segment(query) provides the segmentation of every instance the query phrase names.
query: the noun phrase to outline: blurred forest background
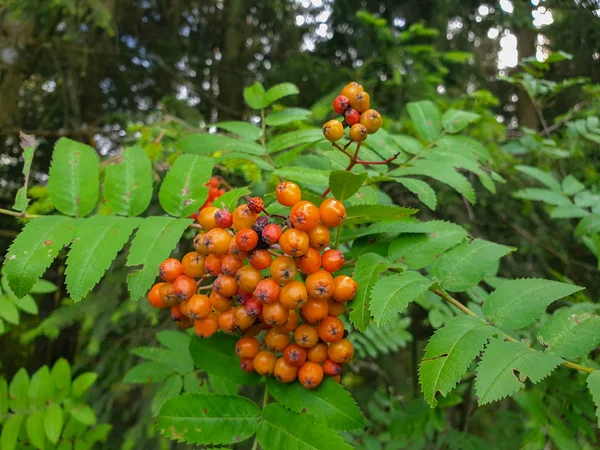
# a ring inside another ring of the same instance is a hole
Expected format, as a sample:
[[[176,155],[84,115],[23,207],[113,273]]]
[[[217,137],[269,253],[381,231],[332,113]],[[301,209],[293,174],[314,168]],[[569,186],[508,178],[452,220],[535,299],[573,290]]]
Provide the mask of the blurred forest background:
[[[421,218],[443,218],[466,226],[472,235],[519,248],[502,265],[500,276],[537,276],[572,281],[587,287],[586,296],[596,303],[600,287],[597,255],[600,244],[598,236],[581,236],[572,217],[551,217],[547,203],[516,192],[535,183],[515,167],[524,164],[553,173],[558,183],[572,173],[587,189],[594,200],[581,207],[596,207],[600,165],[600,130],[596,116],[600,116],[600,3],[596,0],[386,0],[2,0],[0,10],[0,208],[11,208],[16,191],[23,183],[19,130],[35,135],[39,143],[33,164],[30,213],[52,212],[44,186],[54,142],[63,135],[93,145],[102,156],[117,157],[124,145],[140,142],[159,168],[166,168],[176,140],[189,131],[213,132],[212,123],[224,120],[256,120],[243,102],[242,89],[259,79],[266,87],[286,80],[298,86],[301,94],[284,100],[287,105],[311,110],[307,124],[318,125],[330,117],[329,106],[335,92],[350,80],[360,81],[371,93],[372,104],[386,117],[385,127],[397,133],[412,134],[405,107],[406,102],[427,99],[445,109],[449,107],[474,111],[483,117],[469,132],[488,147],[505,182],[494,195],[478,189],[478,203],[474,207],[448,189],[435,213],[423,208],[408,191],[386,192],[400,205],[422,207]],[[77,370],[96,371],[100,377],[89,395],[100,422],[113,424],[109,448],[169,448],[172,444],[156,435],[150,405],[158,385],[123,384],[123,375],[138,360],[129,352],[138,345],[153,345],[158,328],[173,328],[171,323],[143,306],[126,300],[124,261],[116,261],[113,269],[88,300],[72,307],[63,290],[36,296],[40,315],[22,314],[20,322],[0,335],[1,373],[10,379],[21,366],[31,371],[65,356]],[[357,440],[357,448],[413,448],[465,448],[451,431],[473,431],[475,438],[497,443],[492,448],[520,448],[538,419],[533,399],[524,396],[474,411],[472,399],[447,398],[445,409],[432,410],[419,398],[414,364],[433,328],[443,323],[443,309],[412,308],[411,321],[390,353],[375,354],[356,365],[345,381],[370,419],[368,435]],[[556,373],[535,392],[550,399],[556,436],[548,448],[571,448],[568,440],[581,433],[592,447],[598,444],[599,430],[576,416],[590,413],[591,399],[582,396],[580,410],[561,404],[551,393],[560,388],[563,401],[572,401],[564,390],[579,390],[566,381],[574,374]],[[0,254],[4,255],[21,224],[12,217],[0,217]],[[60,287],[64,262],[60,256],[47,277]],[[260,182],[252,172],[241,168],[238,176],[248,182]],[[569,429],[560,428],[559,415],[571,410]]]

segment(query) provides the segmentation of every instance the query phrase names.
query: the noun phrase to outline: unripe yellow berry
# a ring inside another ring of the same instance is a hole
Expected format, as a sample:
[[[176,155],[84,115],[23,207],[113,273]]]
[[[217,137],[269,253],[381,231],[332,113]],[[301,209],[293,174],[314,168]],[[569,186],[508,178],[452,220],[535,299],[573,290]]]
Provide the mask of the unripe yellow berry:
[[[337,141],[343,137],[344,133],[344,128],[341,122],[335,120],[331,120],[324,124],[322,129],[324,135],[326,139],[332,142]]]
[[[363,125],[359,123],[354,125],[353,125],[350,130],[350,138],[352,141],[361,142],[367,139],[368,133],[367,128]]]
[[[349,99],[355,94],[359,92],[363,92],[364,90],[363,86],[356,82],[352,82],[348,84],[347,84],[342,90],[340,94],[348,98]]]
[[[372,109],[368,109],[361,114],[360,119],[360,123],[366,127],[369,134],[373,134],[377,132],[382,125],[382,118],[380,114],[376,110]]]
[[[354,96],[349,97],[351,107],[361,113],[369,109],[370,107],[370,97],[368,93],[363,91],[361,92],[357,92],[352,95]]]

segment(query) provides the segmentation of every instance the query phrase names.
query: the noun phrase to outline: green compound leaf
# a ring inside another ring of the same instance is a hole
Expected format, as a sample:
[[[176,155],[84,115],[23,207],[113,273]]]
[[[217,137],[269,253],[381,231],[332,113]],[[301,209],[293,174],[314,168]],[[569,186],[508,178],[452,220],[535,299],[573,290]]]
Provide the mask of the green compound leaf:
[[[263,86],[260,82],[257,82],[252,85],[244,89],[243,93],[244,99],[249,106],[253,109],[262,109],[268,106],[266,98],[266,93]]]
[[[525,387],[524,383],[528,377],[534,385],[549,375],[556,367],[562,363],[563,359],[553,353],[536,351],[519,342],[496,341],[491,342],[486,348],[476,371],[475,391],[478,397],[479,406],[490,403],[512,395]]]
[[[300,93],[298,87],[291,83],[281,83],[274,86],[267,90],[266,94],[266,98],[267,106],[269,106],[280,99],[287,96],[294,95]]]
[[[261,412],[257,405],[245,397],[228,395],[187,393],[166,401],[159,412],[157,426],[161,433],[170,439],[191,444],[202,445],[235,444],[247,439],[255,433],[258,427]]]
[[[113,214],[128,216],[137,216],[144,212],[149,205],[152,198],[152,166],[144,150],[138,145],[124,150],[122,163],[115,165],[108,165],[105,170],[104,193],[106,204]]]
[[[17,413],[28,411],[29,403],[28,398],[30,381],[29,376],[25,368],[20,368],[11,381],[9,387],[9,391],[10,409]]]
[[[232,212],[236,207],[239,200],[241,197],[251,194],[250,190],[246,187],[240,187],[228,191],[221,196],[213,202],[213,205],[222,208],[224,208]]]
[[[72,245],[67,258],[66,279],[66,285],[71,297],[77,302],[86,296],[100,280],[119,252],[127,242],[132,232],[142,223],[142,219],[111,216],[93,216],[83,222]]]
[[[345,224],[358,224],[370,222],[378,222],[404,218],[408,216],[416,214],[419,210],[412,208],[388,205],[353,205],[346,209],[347,214],[346,217]]]
[[[38,410],[28,416],[26,420],[26,430],[28,439],[33,446],[34,447],[41,450],[44,449],[45,445],[46,438],[44,428],[44,422],[45,410]]]
[[[360,256],[356,262],[354,269],[353,277],[359,286],[356,296],[349,304],[349,319],[356,328],[362,332],[366,330],[371,321],[370,302],[371,290],[379,278],[379,274],[385,270],[388,266],[383,257],[377,254],[371,253],[367,253]]]
[[[600,317],[594,314],[584,312],[575,307],[561,308],[554,312],[553,314],[538,333],[538,339],[548,350],[565,358],[572,359],[578,358],[586,355],[600,344]]]
[[[334,197],[340,201],[343,201],[351,197],[360,189],[367,177],[367,173],[355,174],[341,170],[331,171],[329,178],[329,186]]]
[[[600,232],[600,214],[593,214],[585,217],[580,221],[575,230],[575,235],[580,236],[586,234],[595,234]]]
[[[512,195],[516,198],[537,201],[541,201],[547,204],[552,205],[558,206],[563,205],[571,205],[571,202],[568,197],[559,192],[556,192],[548,189],[534,188],[526,188],[521,190],[520,190]]]
[[[83,395],[96,380],[98,376],[95,372],[87,372],[80,375],[74,380],[73,379],[71,395],[76,398],[82,397]]]
[[[260,377],[255,373],[248,373],[241,370],[239,366],[239,359],[235,353],[235,345],[238,339],[234,336],[219,333],[208,339],[204,339],[194,335],[191,340],[189,350],[196,366],[212,375],[240,384],[252,384],[260,382]]]
[[[128,288],[132,299],[137,300],[148,292],[158,273],[158,267],[161,262],[168,257],[173,248],[177,245],[183,233],[192,220],[188,219],[176,219],[165,217],[149,217],[144,220],[138,229],[132,242],[127,261],[127,266],[141,266],[128,276]]]
[[[544,171],[536,167],[521,165],[517,165],[515,169],[535,179],[553,191],[561,192],[561,185],[559,181],[550,173]]]
[[[462,242],[467,235],[467,231],[463,228],[453,223],[441,221],[431,221],[412,224],[407,224],[405,228],[400,227],[397,231],[403,233],[391,242],[388,251],[388,255],[391,260],[407,264],[410,269],[419,269],[429,265],[436,261],[439,256],[444,252]]]
[[[305,120],[311,115],[311,111],[306,109],[298,108],[286,108],[279,111],[273,111],[266,117],[265,121],[266,125],[271,126],[279,126],[288,124],[295,121],[300,121]]]
[[[320,128],[312,128],[310,129],[299,130],[285,133],[277,136],[270,140],[267,146],[267,152],[270,154],[278,152],[298,145],[315,143],[325,139]]]
[[[433,283],[417,272],[413,271],[407,271],[400,274],[385,277],[377,281],[371,292],[371,299],[370,308],[376,323],[380,325],[393,319],[407,307],[409,303],[417,298],[422,293],[428,289]]]
[[[546,279],[526,279],[510,280],[503,283],[493,292],[489,296],[483,305],[483,311],[487,319],[496,326],[508,329],[518,329],[523,328],[535,322],[544,312],[547,306],[556,300],[570,295],[583,289],[579,286],[547,280]]]
[[[565,194],[569,196],[575,195],[585,189],[584,185],[572,175],[568,175],[567,177],[563,179],[562,185],[562,189]]]
[[[48,192],[50,199],[58,211],[66,215],[80,217],[88,215],[95,208],[99,194],[99,159],[95,150],[91,147],[66,138],[61,138],[56,144],[53,153],[48,182]]]
[[[161,186],[159,193],[159,201],[164,210],[169,214],[176,217],[186,216],[194,212],[203,204],[207,197],[208,193],[208,188],[204,186],[211,178],[214,163],[211,158],[194,155],[184,154],[179,156],[167,174]]]
[[[46,410],[44,417],[44,428],[46,436],[51,443],[55,444],[57,443],[61,433],[63,425],[63,412],[61,406],[57,403],[51,403]]]
[[[221,135],[204,133],[202,134],[195,134],[188,136],[179,142],[178,147],[184,153],[200,155],[209,155],[213,153],[226,151],[231,152],[237,152],[250,155],[259,156],[265,155],[263,147],[255,142]]]
[[[125,376],[123,382],[126,383],[152,383],[159,382],[164,380],[174,373],[174,369],[164,364],[153,361],[140,363],[129,370]]]
[[[2,428],[2,432],[0,436],[0,449],[5,450],[12,450],[16,448],[17,440],[21,431],[21,427],[25,416],[21,415],[11,415],[3,424]]]
[[[168,378],[156,392],[153,399],[151,406],[152,415],[155,417],[157,416],[160,410],[166,401],[179,395],[183,387],[183,381],[181,375],[173,375],[169,378]]]
[[[437,403],[436,396],[438,392],[444,397],[453,390],[473,361],[480,353],[493,334],[493,329],[476,317],[472,316],[456,316],[448,321],[446,326],[437,330],[430,340],[425,348],[425,354],[419,368],[419,381],[425,398],[431,407],[435,407]]]
[[[443,128],[450,133],[456,133],[460,131],[464,128],[471,123],[478,121],[481,117],[480,115],[475,113],[461,110],[449,109],[443,115],[441,120]]]
[[[31,164],[33,159],[37,143],[34,136],[25,134],[21,130],[20,134],[21,142],[20,144],[23,150],[23,160],[24,160],[22,172],[24,176],[24,186],[17,191],[14,204],[13,209],[17,211],[25,211],[29,203],[29,199],[27,197],[27,190],[30,173]]]
[[[31,221],[27,224],[11,245],[7,254],[3,267],[3,272],[7,279],[9,285],[16,296],[20,298],[26,295],[35,285],[54,260],[63,246],[70,242],[75,236],[79,222],[75,219],[59,216],[46,216]]]
[[[329,171],[302,167],[287,167],[278,169],[273,172],[274,174],[279,176],[286,180],[290,180],[301,184],[302,185],[308,185],[325,188],[329,182]]]
[[[52,388],[50,374],[49,370],[47,366],[43,366],[31,376],[28,392],[29,404],[29,408],[38,408],[46,405],[52,394]]]
[[[335,430],[355,430],[365,427],[365,420],[362,413],[349,392],[341,385],[328,377],[314,390],[307,390],[299,383],[284,384],[274,379],[269,378],[267,383],[268,391],[280,404],[297,413],[312,416],[319,422],[323,423]]]
[[[0,318],[11,324],[16,325],[20,324],[20,317],[19,312],[17,308],[10,298],[6,296],[0,296]]]
[[[412,178],[397,177],[393,179],[402,185],[411,192],[416,195],[419,200],[432,210],[435,210],[437,206],[437,199],[435,191],[424,181]]]
[[[305,450],[348,450],[353,449],[336,432],[307,415],[294,414],[275,402],[266,406],[263,411],[263,416],[258,427],[257,438],[261,448],[265,450],[280,450],[284,449]]]
[[[54,385],[54,391],[57,399],[62,399],[68,397],[70,393],[71,387],[71,368],[68,362],[64,358],[60,358],[55,364],[52,369],[50,373],[51,378]]]
[[[487,241],[478,239],[468,242],[464,242],[451,250],[445,253],[437,260],[432,269],[432,275],[438,279],[444,289],[455,292],[462,292],[477,284],[490,272],[489,267],[494,265],[499,259],[513,251],[513,248]]]
[[[417,131],[421,137],[429,141],[433,141],[440,135],[442,128],[441,116],[437,107],[431,101],[421,101],[417,102],[407,103],[407,110]]]
[[[598,423],[600,426],[600,371],[597,370],[593,372],[588,376],[587,381],[587,385],[590,392],[592,396],[596,410],[596,416],[598,419]]]
[[[189,354],[183,353],[160,347],[136,347],[131,352],[136,355],[164,365],[171,368],[171,370],[182,374],[192,373],[194,368],[192,359]]]
[[[226,122],[219,122],[213,125],[218,128],[223,129],[236,135],[244,139],[253,141],[257,140],[261,137],[262,133],[261,129],[255,125],[248,122],[240,121],[228,121]]]

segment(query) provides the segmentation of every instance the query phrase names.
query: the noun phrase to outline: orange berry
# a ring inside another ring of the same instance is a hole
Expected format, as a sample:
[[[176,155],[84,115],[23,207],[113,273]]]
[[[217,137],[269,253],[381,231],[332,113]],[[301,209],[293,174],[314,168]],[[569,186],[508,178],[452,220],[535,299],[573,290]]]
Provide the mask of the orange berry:
[[[235,237],[237,246],[243,251],[251,251],[257,246],[259,238],[257,232],[250,228],[243,228],[238,231]]]
[[[318,207],[311,202],[307,201],[300,201],[293,206],[290,213],[290,219],[294,227],[302,231],[308,231],[314,228],[318,225],[320,216]]]
[[[288,332],[292,332],[297,328],[299,320],[298,315],[295,310],[291,310],[290,309],[288,318],[286,321],[282,326],[284,330]]]
[[[279,203],[285,206],[289,207],[294,205],[301,200],[301,191],[298,185],[294,183],[290,182],[282,182],[275,188],[276,197]]]
[[[321,265],[321,255],[318,250],[313,248],[309,248],[305,254],[295,259],[299,268],[303,273],[308,274],[315,273],[320,269]]]
[[[254,358],[258,353],[260,349],[260,345],[258,340],[253,337],[243,337],[237,341],[235,348],[235,352],[239,357],[244,358]]]
[[[220,274],[213,283],[213,289],[216,293],[225,297],[231,297],[236,294],[238,290],[238,286],[235,277],[231,276]]]
[[[220,228],[228,228],[232,226],[233,222],[233,217],[231,213],[227,210],[222,209],[218,209],[215,213],[214,218],[215,216],[215,221],[216,225]]]
[[[168,258],[160,264],[159,269],[159,276],[165,281],[170,283],[174,282],[176,278],[183,274],[183,268],[181,262],[175,258]]]
[[[197,220],[204,230],[207,231],[217,227],[215,216],[215,214],[219,208],[210,206],[211,207],[205,207],[201,209],[198,215]]]
[[[360,119],[360,124],[366,127],[368,134],[373,134],[377,132],[381,128],[382,124],[382,118],[380,114],[376,110],[372,109],[368,109],[361,114]]]
[[[217,276],[221,273],[222,269],[222,257],[214,254],[209,254],[205,259],[204,267],[205,269],[205,273],[211,276]]]
[[[263,270],[269,267],[272,261],[272,257],[268,250],[264,249],[258,249],[260,250],[255,250],[249,255],[248,260],[252,267],[258,270]]]
[[[345,86],[340,93],[340,95],[342,95],[348,98],[349,99],[353,97],[356,93],[360,92],[364,92],[364,87],[358,83],[356,82],[351,82]]]
[[[310,361],[306,361],[299,369],[297,375],[300,382],[305,388],[310,389],[316,388],[323,380],[324,373],[322,367],[318,364],[314,362]]]
[[[268,245],[272,245],[278,243],[282,233],[281,226],[272,223],[267,225],[262,232],[262,238]]]
[[[266,346],[272,350],[277,352],[282,351],[290,344],[290,334],[281,327],[276,326],[268,330],[264,337],[264,342]]]
[[[286,284],[282,287],[279,296],[281,304],[286,308],[291,309],[301,308],[306,303],[308,296],[306,287],[303,283],[299,281],[293,280]]]
[[[178,299],[174,291],[174,287],[172,283],[163,283],[159,288],[159,298],[161,303],[167,307],[173,306],[172,305],[179,300]]]
[[[204,245],[204,238],[207,234],[203,232],[204,233],[199,233],[194,237],[193,241],[193,245],[196,252],[200,254],[205,256],[209,253],[207,248]]]
[[[173,305],[172,304],[170,312],[171,314],[171,318],[176,321],[183,319],[184,315],[181,311],[180,308],[180,303],[177,303]]]
[[[335,272],[341,269],[343,265],[345,260],[344,256],[342,252],[338,250],[330,249],[322,253],[321,260],[321,265],[323,269],[331,273]]]
[[[244,260],[248,255],[248,253],[244,251],[240,248],[238,247],[235,239],[231,239],[229,247],[229,254],[239,259]]]
[[[349,135],[351,140],[357,142],[362,142],[367,139],[368,135],[367,128],[363,125],[359,123],[357,123],[351,127]]]
[[[289,316],[289,310],[283,306],[280,302],[270,303],[264,304],[262,313],[264,320],[267,324],[272,326],[283,325],[287,320]]]
[[[296,366],[289,364],[283,357],[277,358],[274,368],[274,375],[277,380],[283,383],[287,383],[291,382],[295,380],[297,375],[298,369]]]
[[[240,368],[244,371],[250,373],[254,372],[255,368],[254,367],[253,358],[242,358],[240,361]]]
[[[229,245],[232,238],[230,234],[225,229],[219,228],[214,228],[209,231],[205,235],[203,240],[203,244],[210,254],[221,255],[221,256],[227,254],[229,250]]]
[[[256,316],[250,315],[247,310],[245,305],[239,305],[235,307],[234,306],[233,311],[234,331],[244,331],[250,328],[254,324],[256,320]]]
[[[309,297],[318,298],[322,298],[326,299],[332,296],[334,289],[334,280],[330,273],[323,270],[320,270],[308,276],[305,281]]]
[[[288,256],[278,256],[271,262],[270,269],[270,274],[272,278],[280,284],[284,284],[294,279],[296,275],[297,271],[297,266],[294,260]]]
[[[276,362],[276,358],[275,354],[271,352],[266,350],[262,350],[254,357],[253,362],[255,371],[261,375],[269,375],[273,374],[274,368]]]
[[[344,326],[341,320],[336,317],[328,316],[321,321],[318,326],[317,330],[319,338],[325,342],[330,342],[328,343],[336,342],[343,339],[344,331]]]
[[[348,339],[343,339],[338,341],[331,344],[328,351],[328,355],[331,360],[335,362],[340,364],[344,364],[353,359],[354,355],[354,349],[353,345]]]
[[[200,319],[194,321],[194,330],[197,335],[201,337],[208,338],[215,334],[219,328],[218,323],[217,314],[212,313],[214,314],[210,314],[204,318]]]
[[[196,320],[204,318],[208,316],[212,311],[212,304],[208,296],[201,294],[195,294],[188,300],[187,307],[187,313],[191,318]]]
[[[325,248],[329,245],[330,237],[330,231],[325,225],[319,224],[314,228],[307,233],[309,237],[309,246],[314,249],[321,250]]]
[[[294,332],[294,340],[296,344],[303,348],[310,348],[316,345],[319,338],[317,330],[314,326],[307,324],[300,324]]]
[[[343,372],[343,365],[335,362],[330,359],[326,359],[323,363],[322,366],[324,374],[330,376],[337,376],[342,374]]]
[[[342,303],[337,301],[332,298],[331,298],[327,300],[328,302],[329,308],[328,315],[334,317],[338,317],[342,315],[345,311],[346,309],[346,303]]]
[[[247,205],[241,205],[234,209],[233,216],[233,224],[236,229],[239,230],[246,228],[252,228],[258,218],[258,214],[252,213]]]
[[[173,284],[173,292],[179,302],[188,299],[193,296],[197,288],[195,279],[185,275],[181,275],[176,278]]]
[[[235,326],[233,316],[233,309],[228,309],[228,310],[220,312],[217,317],[217,320],[219,329],[226,333],[233,333]]]
[[[261,272],[251,266],[244,266],[237,271],[235,278],[237,282],[240,289],[244,292],[253,292],[261,279],[263,278]]]
[[[287,363],[293,366],[297,367],[302,365],[306,361],[307,357],[307,350],[301,347],[296,344],[291,344],[284,348],[284,357]]]
[[[254,298],[255,298],[263,303],[273,303],[277,301],[280,295],[280,287],[278,283],[274,280],[270,278],[266,278],[268,279],[263,279],[258,283],[254,292]]]
[[[188,309],[189,301],[191,298],[189,299],[186,299],[179,303],[179,308],[182,314],[189,317],[189,313]]]
[[[161,282],[158,283],[154,284],[149,292],[147,297],[150,304],[154,307],[160,309],[164,309],[169,307],[169,305],[163,302],[161,298],[160,291],[161,287],[167,283]]]
[[[318,322],[328,316],[329,306],[327,300],[323,299],[319,299],[309,298],[305,305],[302,308],[302,313],[307,322],[313,324]]]
[[[332,142],[337,141],[343,137],[344,133],[344,127],[340,121],[334,119],[325,123],[322,128],[323,134],[326,139]]]
[[[330,228],[336,227],[342,224],[346,217],[346,210],[343,204],[338,200],[330,198],[323,201],[319,208],[321,221],[324,225]]]
[[[226,275],[235,276],[238,270],[243,267],[244,263],[243,259],[235,256],[231,253],[227,253],[229,254],[222,256],[221,261],[221,272]]]
[[[183,274],[189,276],[193,278],[199,278],[203,276],[205,272],[204,265],[205,257],[194,251],[186,254],[182,260]]]
[[[333,299],[339,302],[346,302],[355,298],[357,292],[358,286],[357,282],[352,278],[346,275],[340,275],[334,278],[334,286]]]
[[[221,312],[226,311],[232,308],[233,304],[233,300],[231,298],[225,297],[221,295],[214,291],[213,290],[209,296],[210,302],[213,308],[217,311]]]
[[[304,255],[307,251],[309,247],[309,239],[307,234],[303,231],[296,229],[287,229],[282,235],[280,239],[279,243],[283,251],[287,254],[295,257]]]
[[[319,343],[314,346],[308,349],[307,354],[308,360],[318,363],[323,363],[328,357],[328,345],[325,343]]]
[[[370,109],[370,97],[368,93],[363,91],[364,92],[358,92],[354,93],[350,98],[349,96],[351,107],[356,110],[360,113],[362,113]]]

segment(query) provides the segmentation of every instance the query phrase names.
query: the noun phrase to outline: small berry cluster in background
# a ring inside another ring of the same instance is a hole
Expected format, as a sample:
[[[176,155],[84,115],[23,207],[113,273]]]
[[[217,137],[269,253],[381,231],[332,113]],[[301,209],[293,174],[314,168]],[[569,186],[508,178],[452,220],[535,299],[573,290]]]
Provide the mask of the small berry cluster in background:
[[[344,256],[341,251],[329,248],[330,228],[340,227],[346,216],[345,207],[340,201],[330,198],[323,201],[319,207],[308,201],[303,201],[300,188],[292,182],[282,182],[275,189],[276,198],[281,205],[291,208],[289,216],[271,215],[265,210],[263,200],[258,197],[251,198],[232,212],[213,206],[204,206],[196,218],[202,229],[193,240],[195,251],[186,254],[181,261],[170,257],[159,266],[159,274],[163,281],[154,285],[148,295],[149,302],[156,308],[171,308],[171,314],[182,329],[194,327],[196,335],[207,338],[220,331],[242,335],[235,348],[242,370],[276,377],[281,382],[288,383],[297,379],[308,389],[316,388],[327,375],[339,380],[345,363],[353,358],[354,350],[340,317],[345,311],[347,302],[355,297],[358,287],[356,281],[347,275],[332,275],[344,266]]]
[[[340,140],[344,135],[344,127],[350,127],[349,136],[351,141],[356,142],[362,142],[366,140],[369,134],[373,134],[377,132],[382,124],[382,116],[375,110],[370,108],[370,98],[368,93],[364,90],[363,86],[356,82],[351,82],[343,88],[340,94],[333,101],[333,110],[344,117],[342,122],[335,119],[326,122],[323,126],[323,133],[326,139],[332,142]]]
[[[223,188],[220,188],[221,182],[218,177],[211,177],[210,181],[205,185],[208,189],[208,195],[206,200],[204,204],[200,208],[197,213],[192,214],[190,217],[196,220],[200,211],[205,207],[212,206],[213,202],[223,195],[227,191]]]

